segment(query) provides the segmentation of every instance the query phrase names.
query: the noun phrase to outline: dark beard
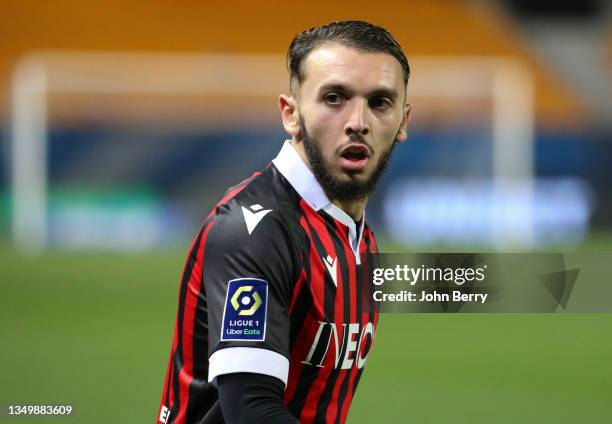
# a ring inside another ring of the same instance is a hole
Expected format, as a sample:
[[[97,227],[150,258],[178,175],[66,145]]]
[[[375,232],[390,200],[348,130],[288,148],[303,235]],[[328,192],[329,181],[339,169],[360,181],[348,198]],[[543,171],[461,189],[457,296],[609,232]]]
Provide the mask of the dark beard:
[[[352,180],[346,181],[342,181],[334,177],[325,161],[321,150],[317,141],[312,139],[309,135],[302,120],[300,124],[301,137],[304,144],[306,154],[315,177],[329,198],[344,201],[348,201],[361,200],[366,198],[372,193],[389,162],[393,150],[396,144],[395,142],[385,151],[382,154],[371,177],[363,182]]]

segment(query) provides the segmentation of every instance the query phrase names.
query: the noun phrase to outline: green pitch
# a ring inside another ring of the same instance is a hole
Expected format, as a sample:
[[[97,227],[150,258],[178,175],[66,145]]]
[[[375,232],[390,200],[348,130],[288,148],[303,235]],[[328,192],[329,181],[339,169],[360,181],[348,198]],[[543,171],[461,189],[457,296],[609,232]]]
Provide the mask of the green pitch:
[[[38,258],[23,258],[6,249],[0,250],[0,337],[0,404],[73,404],[75,409],[74,417],[52,421],[72,423],[132,423],[153,422],[162,388],[176,313],[177,285],[185,251],[140,255],[52,253]],[[612,314],[590,315],[537,314],[495,315],[407,315],[382,315],[374,348],[349,415],[350,423],[589,423],[612,422],[612,336]],[[14,422],[42,422],[38,419],[19,419]]]

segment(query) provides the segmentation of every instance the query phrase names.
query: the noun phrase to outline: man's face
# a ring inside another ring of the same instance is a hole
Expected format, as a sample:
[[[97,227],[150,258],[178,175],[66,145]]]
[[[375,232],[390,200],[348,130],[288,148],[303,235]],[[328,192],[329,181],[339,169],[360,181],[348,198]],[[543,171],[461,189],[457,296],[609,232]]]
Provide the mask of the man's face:
[[[296,147],[307,159],[315,175],[331,199],[351,200],[365,198],[372,191],[388,160],[396,141],[404,141],[403,125],[407,115],[405,108],[405,91],[401,64],[390,54],[364,52],[334,44],[326,44],[312,51],[304,63],[304,80],[298,90],[298,108],[300,131],[296,138],[299,142]]]

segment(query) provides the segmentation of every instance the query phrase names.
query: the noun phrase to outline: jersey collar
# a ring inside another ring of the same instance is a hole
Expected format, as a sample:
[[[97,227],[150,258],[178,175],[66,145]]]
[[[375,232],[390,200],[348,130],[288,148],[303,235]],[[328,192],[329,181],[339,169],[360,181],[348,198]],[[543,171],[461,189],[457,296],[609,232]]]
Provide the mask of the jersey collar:
[[[290,140],[286,140],[281,150],[272,162],[279,172],[283,175],[302,198],[317,212],[331,203],[312,172],[304,162],[292,145]]]
[[[358,252],[358,247],[362,237],[365,219],[365,213],[358,230],[352,218],[345,212],[330,201],[314,175],[291,144],[291,140],[286,140],[281,150],[272,162],[277,169],[287,180],[301,197],[317,212],[322,209],[335,219],[348,227],[349,231],[349,238],[354,252]],[[355,257],[360,257],[357,253]]]

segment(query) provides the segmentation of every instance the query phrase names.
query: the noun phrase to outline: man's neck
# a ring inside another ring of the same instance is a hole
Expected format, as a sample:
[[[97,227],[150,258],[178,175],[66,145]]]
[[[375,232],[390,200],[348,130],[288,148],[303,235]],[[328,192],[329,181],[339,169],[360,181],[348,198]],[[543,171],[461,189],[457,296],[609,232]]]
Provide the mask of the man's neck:
[[[331,199],[331,203],[341,209],[349,215],[354,221],[358,222],[362,219],[367,202],[367,198],[364,199],[347,201],[345,200]]]
[[[350,200],[330,199],[331,203],[338,207],[348,214],[354,221],[361,221],[367,202],[367,198],[356,200]],[[303,144],[293,139],[292,141],[292,145],[303,161],[312,172],[312,168],[308,160]]]

